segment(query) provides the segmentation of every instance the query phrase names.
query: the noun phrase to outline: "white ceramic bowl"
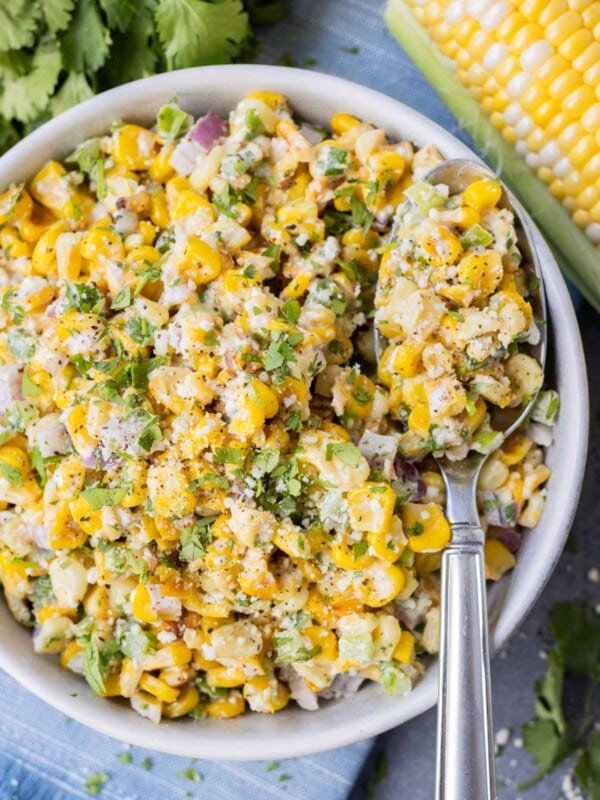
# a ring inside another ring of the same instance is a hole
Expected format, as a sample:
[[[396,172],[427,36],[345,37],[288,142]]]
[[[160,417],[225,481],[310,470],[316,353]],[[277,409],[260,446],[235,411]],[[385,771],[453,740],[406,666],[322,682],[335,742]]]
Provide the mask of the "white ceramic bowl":
[[[410,695],[391,699],[376,685],[368,686],[350,698],[327,704],[315,713],[292,707],[272,716],[251,713],[229,721],[212,720],[163,722],[159,727],[135,714],[125,703],[100,699],[87,689],[83,680],[62,669],[54,658],[33,655],[30,632],[18,625],[0,600],[0,666],[26,688],[67,715],[106,734],[139,746],[185,756],[215,759],[264,759],[292,757],[339,747],[393,728],[435,705],[437,670],[433,666]],[[379,93],[344,80],[314,72],[263,66],[221,66],[185,70],[137,81],[92,98],[39,128],[0,159],[0,187],[31,176],[47,159],[63,157],[85,138],[102,133],[117,119],[150,123],[161,105],[177,96],[183,108],[197,115],[212,108],[225,115],[246,92],[263,88],[287,94],[297,112],[306,119],[326,126],[332,113],[344,110],[381,126],[393,137],[436,146],[447,158],[474,157],[471,151],[439,126],[406,106]],[[559,389],[562,406],[554,444],[547,455],[553,473],[548,486],[548,501],[541,524],[525,537],[516,569],[489,592],[492,648],[498,649],[523,620],[548,579],[561,552],[575,512],[583,476],[587,445],[588,411],[585,365],[577,324],[565,283],[549,250],[538,235],[553,338],[551,382]]]

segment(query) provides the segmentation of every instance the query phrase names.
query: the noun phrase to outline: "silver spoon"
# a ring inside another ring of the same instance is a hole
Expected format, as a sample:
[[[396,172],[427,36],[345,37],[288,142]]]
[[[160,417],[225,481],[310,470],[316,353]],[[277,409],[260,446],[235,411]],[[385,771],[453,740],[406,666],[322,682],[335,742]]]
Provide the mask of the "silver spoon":
[[[481,528],[476,502],[476,489],[479,473],[488,455],[471,452],[463,461],[452,461],[440,456],[438,462],[447,490],[446,514],[452,528],[452,539],[442,555],[441,566],[441,615],[438,714],[436,800],[495,800],[496,795],[490,685],[488,626],[484,556],[485,536]],[[542,320],[539,343],[519,348],[530,351],[544,370],[547,349],[546,312],[545,298],[541,284],[541,267],[524,211],[516,199],[504,188],[500,206],[512,211],[521,227],[518,231],[518,245],[531,276],[538,279],[539,283],[531,298],[535,318]],[[429,183],[449,185],[450,196],[459,193],[475,180],[497,177],[486,165],[463,159],[443,161],[424,177]],[[504,435],[498,445],[524,421],[536,400],[534,395],[525,406],[505,410],[491,409],[491,426]],[[378,361],[385,347],[385,340],[375,327],[375,348]]]

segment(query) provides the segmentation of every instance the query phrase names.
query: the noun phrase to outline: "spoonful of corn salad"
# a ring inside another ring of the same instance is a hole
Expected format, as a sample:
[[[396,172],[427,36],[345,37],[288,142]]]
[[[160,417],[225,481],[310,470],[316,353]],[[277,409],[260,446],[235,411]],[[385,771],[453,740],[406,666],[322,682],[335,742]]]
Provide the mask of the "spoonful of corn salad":
[[[531,239],[513,211],[516,204],[489,170],[473,161],[444,161],[406,191],[407,201],[399,207],[390,243],[381,264],[375,302],[375,335],[379,378],[396,395],[390,411],[406,428],[398,444],[403,457],[417,458],[431,452],[436,456],[447,490],[447,515],[452,534],[442,558],[437,800],[493,800],[495,791],[484,558],[485,535],[481,527],[476,500],[477,479],[486,459],[525,420],[532,409],[543,382],[546,350],[545,303],[540,281],[540,268]],[[424,533],[423,522],[415,517],[414,534]]]

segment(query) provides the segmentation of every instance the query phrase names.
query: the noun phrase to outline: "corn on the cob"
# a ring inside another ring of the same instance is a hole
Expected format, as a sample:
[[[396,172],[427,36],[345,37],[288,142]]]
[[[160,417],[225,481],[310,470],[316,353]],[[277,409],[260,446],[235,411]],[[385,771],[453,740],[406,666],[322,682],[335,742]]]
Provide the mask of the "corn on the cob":
[[[598,25],[599,3],[568,0],[547,3],[534,0],[390,0],[386,17],[393,32],[475,140],[486,157],[493,161],[516,193],[521,198],[554,246],[567,274],[595,305],[600,305],[600,91],[600,45]],[[520,169],[514,150],[547,189],[554,201]],[[558,213],[558,201],[585,236],[580,236],[566,224],[566,215]]]

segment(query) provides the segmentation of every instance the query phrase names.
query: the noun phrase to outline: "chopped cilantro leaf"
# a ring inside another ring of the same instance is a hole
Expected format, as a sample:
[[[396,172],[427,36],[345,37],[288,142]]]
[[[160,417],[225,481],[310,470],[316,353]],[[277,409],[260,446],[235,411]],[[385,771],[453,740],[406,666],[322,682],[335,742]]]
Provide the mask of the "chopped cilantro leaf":
[[[95,486],[85,490],[80,495],[90,506],[94,510],[99,510],[104,507],[118,505],[123,499],[127,493],[127,487],[108,488],[99,486]]]
[[[184,561],[191,562],[202,556],[212,541],[212,525],[217,518],[217,515],[195,520],[193,524],[182,531],[180,539],[180,548],[179,552],[180,558]]]
[[[214,452],[214,460],[216,464],[228,464],[240,465],[242,462],[242,454],[239,449],[223,446],[218,446]]]
[[[105,298],[95,285],[82,283],[68,282],[66,285],[66,302],[64,307],[64,311],[75,310],[82,313],[103,314],[105,310]]]

